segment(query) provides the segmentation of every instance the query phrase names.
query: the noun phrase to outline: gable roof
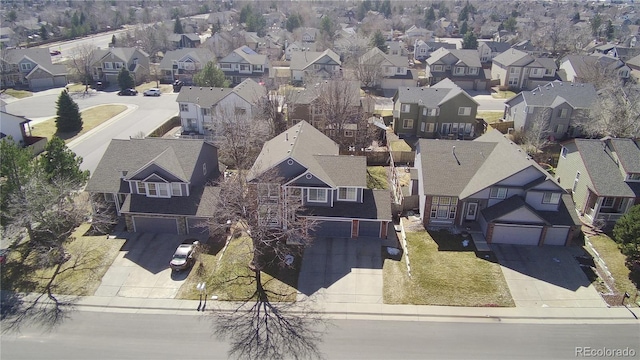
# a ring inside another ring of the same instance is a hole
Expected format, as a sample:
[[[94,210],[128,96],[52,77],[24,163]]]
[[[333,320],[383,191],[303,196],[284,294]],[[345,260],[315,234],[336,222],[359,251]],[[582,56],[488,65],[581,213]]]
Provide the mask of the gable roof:
[[[606,142],[598,139],[572,139],[580,155],[594,188],[592,189],[598,196],[629,197],[634,197],[638,196],[630,186],[625,182]],[[640,167],[637,163],[640,156],[640,149],[629,139],[609,139],[613,144],[613,149],[617,148],[622,151],[617,156],[624,158],[624,161],[629,163],[629,167],[636,169]],[[635,161],[627,161],[635,156]]]
[[[368,51],[360,57],[361,63],[366,63],[371,60],[378,61],[382,64],[385,60],[389,64],[398,67],[408,67],[408,61],[406,56],[396,55],[390,55],[383,52],[377,47],[374,47]]]
[[[107,49],[95,49],[92,54],[93,64],[99,61],[109,54],[113,54],[113,55],[127,63],[131,61],[136,53],[139,52],[142,56],[146,57],[150,56],[147,53],[140,49],[131,47],[115,47]]]
[[[525,52],[513,48],[503,52],[495,57],[493,60],[495,62],[505,66],[524,66],[532,62],[534,59],[532,56]]]
[[[233,88],[217,88],[211,87],[183,86],[175,102],[190,103],[196,103],[203,108],[210,108],[218,103],[230,94],[234,93],[251,104],[255,104],[258,99],[266,94],[266,89],[262,86],[251,79],[247,79]]]
[[[589,83],[578,83],[555,81],[542,86],[539,86],[530,91],[523,91],[520,93],[527,105],[546,107],[552,107],[561,102],[566,102],[575,109],[590,109],[597,97],[597,94],[594,86]],[[506,101],[509,104],[515,97]]]
[[[305,121],[302,121],[265,143],[258,157],[251,168],[249,179],[254,179],[287,159],[291,159],[302,165],[311,173],[332,187],[345,186],[357,186],[366,187],[366,157],[339,155],[339,147],[335,142]]]
[[[31,72],[37,68],[39,68],[53,75],[64,75],[68,73],[65,65],[54,65],[51,60],[51,56],[48,48],[27,48],[25,49],[17,49],[3,50],[4,54],[3,60],[10,64],[17,64],[25,58],[37,64],[38,66],[33,68]]]
[[[479,47],[482,44],[486,45],[489,49],[493,52],[501,53],[507,51],[511,48],[510,44],[505,42],[489,41],[485,41],[479,40],[478,43]]]
[[[179,61],[188,56],[192,58],[197,62],[202,64],[206,64],[207,62],[215,59],[214,53],[210,50],[206,48],[183,48],[181,49],[167,51],[165,55],[160,63],[160,68],[171,68],[173,64],[173,61]]]
[[[458,61],[452,64],[456,65],[463,64],[470,67],[482,67],[478,51],[473,49],[449,49],[441,47],[433,52],[427,60],[427,64],[432,64],[438,61],[449,54],[453,55]]]
[[[132,139],[128,140],[116,139],[111,140],[104,154],[89,181],[86,188],[88,192],[116,193],[120,191],[121,179],[121,172],[126,171],[129,177],[150,164],[156,164],[174,175],[189,181],[194,173],[200,170],[195,168],[200,153],[208,151],[215,151],[215,146],[202,140],[179,139],[144,138],[146,139]]]
[[[291,54],[291,58],[290,65],[291,70],[303,70],[320,60],[322,58],[326,56],[335,63],[339,65],[341,64],[340,57],[334,52],[330,49],[320,52],[305,51],[295,52]]]
[[[220,60],[219,62],[235,62],[236,58],[239,57],[246,62],[250,64],[259,65],[264,65],[267,61],[267,55],[262,55],[257,53],[246,45],[245,45],[236,49],[231,53]]]
[[[460,94],[464,94],[471,100],[477,104],[477,101],[467,94],[464,90],[459,87],[449,79],[446,78],[430,87],[399,87],[394,97],[394,101],[400,101],[401,103],[418,104],[431,108],[436,107],[441,105],[450,99]]]
[[[568,62],[576,74],[575,76],[580,78],[595,70],[599,67],[607,69],[616,69],[624,65],[620,60],[611,56],[600,54],[593,54],[589,55],[568,55],[563,58],[562,63]]]

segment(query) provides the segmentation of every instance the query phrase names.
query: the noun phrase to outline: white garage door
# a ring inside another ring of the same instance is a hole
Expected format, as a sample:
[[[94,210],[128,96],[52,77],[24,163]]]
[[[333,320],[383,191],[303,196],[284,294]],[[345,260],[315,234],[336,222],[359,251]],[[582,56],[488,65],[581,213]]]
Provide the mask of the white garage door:
[[[527,245],[538,245],[542,229],[542,226],[533,226],[513,225],[495,224],[491,241],[491,243]]]
[[[178,234],[178,230],[177,223],[176,219],[164,218],[140,217],[133,217],[134,227],[136,232],[164,233],[173,234]]]
[[[545,236],[544,245],[553,245],[564,246],[566,242],[568,233],[569,231],[569,227],[552,227],[548,228]]]
[[[49,88],[53,87],[53,79],[51,78],[41,78],[37,79],[31,79],[30,81],[30,85],[31,89],[40,89]]]

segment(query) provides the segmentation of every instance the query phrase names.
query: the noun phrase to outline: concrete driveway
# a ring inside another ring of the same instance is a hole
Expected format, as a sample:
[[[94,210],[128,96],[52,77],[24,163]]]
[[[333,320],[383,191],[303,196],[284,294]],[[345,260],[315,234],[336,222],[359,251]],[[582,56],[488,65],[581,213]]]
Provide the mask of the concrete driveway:
[[[492,244],[491,247],[499,262],[513,298],[517,307],[606,307],[606,304],[580,267],[575,257],[585,254],[581,248],[548,246],[542,247]]]
[[[102,279],[100,286],[95,292],[94,296],[144,298],[166,298],[173,299],[184,282],[190,270],[173,273],[169,267],[169,263],[176,248],[183,240],[195,237],[191,235],[179,235],[144,233],[127,233],[128,238],[117,257]]]
[[[305,250],[298,282],[299,300],[308,297],[327,303],[358,303],[377,304],[382,303],[382,286],[383,282],[382,271],[381,240],[368,238],[355,239],[333,238],[319,238],[314,241],[313,245]]]

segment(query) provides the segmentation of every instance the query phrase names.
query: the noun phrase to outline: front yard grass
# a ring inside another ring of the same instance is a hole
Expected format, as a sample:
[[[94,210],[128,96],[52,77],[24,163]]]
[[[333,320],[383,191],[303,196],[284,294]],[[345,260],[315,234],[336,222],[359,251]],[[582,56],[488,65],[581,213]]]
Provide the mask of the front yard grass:
[[[590,237],[589,240],[593,246],[605,263],[614,280],[614,291],[618,294],[623,294],[626,292],[630,294],[633,301],[638,290],[630,278],[630,271],[625,264],[626,256],[621,253],[616,242],[606,235],[600,235],[598,236]],[[585,249],[593,255],[594,255],[589,247],[585,245]]]
[[[72,236],[76,238],[65,247],[71,257],[63,264],[53,284],[52,291],[55,294],[86,296],[93,295],[98,287],[103,276],[118,254],[126,239],[106,239],[106,235],[86,235],[91,225],[86,223],[78,227]],[[54,266],[44,268],[37,266],[35,256],[32,252],[24,262],[20,262],[20,252],[25,250],[29,243],[25,241],[15,247],[10,254],[2,269],[2,289],[17,292],[39,292],[44,290],[55,270]]]
[[[500,306],[504,307],[515,306],[504,277],[498,264],[476,257],[472,243],[467,247],[462,246],[463,237],[443,231],[437,232],[418,231],[406,233],[412,277],[408,277],[405,257],[400,261],[385,261],[383,272],[383,290],[384,302],[388,304],[399,304],[469,306],[479,307],[486,306]]]
[[[491,94],[493,98],[506,99],[510,98],[516,95],[516,93],[512,91],[506,90],[501,90]]]
[[[196,262],[187,279],[178,292],[176,298],[198,300],[200,295],[195,286],[201,282],[206,282],[207,295],[218,295],[218,300],[229,301],[243,301],[252,298],[256,290],[253,273],[248,266],[252,258],[252,244],[249,236],[231,239],[228,247],[224,253],[220,252],[214,255],[206,252],[200,253]],[[281,294],[281,296],[270,295],[270,301],[295,301],[297,294],[296,283],[289,285],[264,272],[261,275],[264,288],[276,294]]]
[[[45,137],[50,140],[55,135],[56,135],[67,142],[69,142],[95,128],[115,116],[121,113],[127,109],[127,106],[123,105],[101,105],[82,111],[81,113],[83,122],[83,126],[81,131],[77,133],[57,133],[55,121],[55,117],[31,126],[31,132],[33,136]]]
[[[9,96],[11,96],[15,98],[20,99],[33,96],[33,93],[29,91],[12,89],[9,88],[5,90],[4,89],[3,93]]]
[[[503,111],[478,111],[477,113],[477,117],[480,118],[484,119],[487,123],[492,123],[497,121],[502,118],[503,114]]]
[[[367,188],[372,189],[387,189],[389,188],[388,184],[387,169],[381,166],[368,166],[367,169]]]

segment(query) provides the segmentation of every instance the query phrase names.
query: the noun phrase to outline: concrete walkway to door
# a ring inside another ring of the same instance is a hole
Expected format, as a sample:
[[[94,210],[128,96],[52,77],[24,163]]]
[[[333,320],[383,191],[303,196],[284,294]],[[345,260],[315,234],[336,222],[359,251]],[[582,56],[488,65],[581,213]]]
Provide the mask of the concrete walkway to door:
[[[298,282],[299,301],[308,297],[319,302],[330,303],[341,303],[382,304],[382,288],[383,282],[382,269],[381,240],[373,238],[346,239],[342,238],[317,238],[310,247],[306,249],[304,254]]]

